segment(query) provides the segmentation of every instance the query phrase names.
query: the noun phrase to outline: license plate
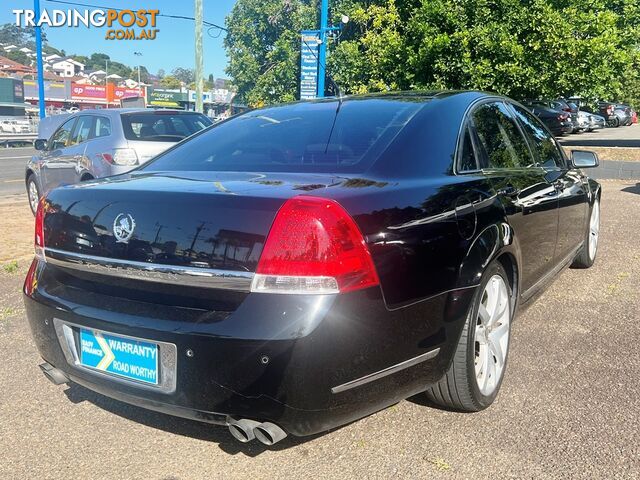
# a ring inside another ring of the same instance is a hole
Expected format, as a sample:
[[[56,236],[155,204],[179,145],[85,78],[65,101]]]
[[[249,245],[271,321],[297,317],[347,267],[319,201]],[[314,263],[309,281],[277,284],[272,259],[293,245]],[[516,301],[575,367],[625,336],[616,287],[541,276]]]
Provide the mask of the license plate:
[[[79,333],[80,345],[80,365],[110,374],[149,384],[158,385],[158,345],[150,342],[118,336],[104,332],[81,328]]]

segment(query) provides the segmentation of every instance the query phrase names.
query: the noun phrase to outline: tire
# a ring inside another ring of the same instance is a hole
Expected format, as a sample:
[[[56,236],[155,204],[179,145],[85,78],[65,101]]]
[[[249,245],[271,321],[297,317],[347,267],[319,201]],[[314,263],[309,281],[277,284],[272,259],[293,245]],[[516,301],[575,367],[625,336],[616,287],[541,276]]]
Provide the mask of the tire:
[[[27,179],[26,185],[29,203],[32,212],[35,217],[37,207],[40,197],[40,191],[35,178],[35,174],[30,174]]]
[[[475,295],[455,352],[450,368],[440,381],[427,389],[426,394],[430,402],[447,409],[468,412],[475,412],[485,409],[493,403],[499,391],[507,364],[511,322],[513,314],[512,293],[507,274],[499,262],[494,261],[486,269]],[[504,298],[499,298],[496,304],[495,312],[503,311],[502,315],[497,315],[494,323],[488,322],[489,325],[493,325],[491,334],[499,334],[503,362],[498,374],[493,376],[493,384],[485,366],[494,365],[494,374],[498,371],[498,360],[488,342],[483,348],[476,338],[478,326],[484,327],[480,309],[481,304],[486,312],[491,309],[484,308],[489,297],[484,295],[489,289],[493,289],[498,283],[498,277],[504,286]],[[481,379],[476,371],[476,363],[479,362],[483,353],[490,364],[485,363],[484,375]],[[480,385],[485,377],[488,381],[484,388]]]
[[[610,126],[614,128],[616,128],[620,126],[620,122],[619,118],[615,117],[614,118],[613,120],[610,120]]]
[[[583,246],[571,265],[574,268],[589,268],[594,264],[597,254],[599,239],[600,209],[600,200],[597,196],[590,211],[589,223],[587,224]]]

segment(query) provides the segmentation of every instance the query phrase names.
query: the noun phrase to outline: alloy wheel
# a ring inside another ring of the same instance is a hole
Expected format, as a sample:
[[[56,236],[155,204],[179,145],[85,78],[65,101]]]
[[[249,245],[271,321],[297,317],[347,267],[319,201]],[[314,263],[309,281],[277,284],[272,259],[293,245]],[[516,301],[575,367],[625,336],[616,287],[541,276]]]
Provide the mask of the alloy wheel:
[[[475,337],[475,373],[477,385],[481,393],[486,396],[491,395],[497,388],[504,371],[509,341],[510,319],[510,300],[506,284],[502,276],[496,274],[491,277],[487,283],[483,292],[476,322]]]
[[[595,199],[591,214],[589,230],[589,239],[588,244],[589,258],[593,261],[595,257],[597,249],[598,243],[599,232],[600,212],[599,201]]]
[[[30,205],[34,213],[37,209],[39,199],[39,195],[37,187],[33,179],[29,181],[28,188],[28,193]]]

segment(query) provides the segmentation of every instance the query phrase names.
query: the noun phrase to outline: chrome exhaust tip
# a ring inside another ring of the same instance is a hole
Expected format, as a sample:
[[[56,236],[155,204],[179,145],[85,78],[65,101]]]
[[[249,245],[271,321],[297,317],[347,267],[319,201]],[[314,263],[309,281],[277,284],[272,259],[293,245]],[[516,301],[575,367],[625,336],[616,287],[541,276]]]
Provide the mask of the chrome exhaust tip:
[[[55,385],[59,385],[69,383],[69,379],[65,373],[46,362],[38,366],[42,371],[46,378],[51,381]]]
[[[273,445],[278,442],[285,438],[287,434],[283,429],[272,423],[268,422],[264,422],[256,426],[254,430],[254,435],[259,441],[265,445],[269,446]]]
[[[228,424],[229,431],[234,438],[239,441],[243,443],[249,442],[255,438],[254,429],[260,424],[259,422],[247,419],[241,419],[237,420],[229,417]]]

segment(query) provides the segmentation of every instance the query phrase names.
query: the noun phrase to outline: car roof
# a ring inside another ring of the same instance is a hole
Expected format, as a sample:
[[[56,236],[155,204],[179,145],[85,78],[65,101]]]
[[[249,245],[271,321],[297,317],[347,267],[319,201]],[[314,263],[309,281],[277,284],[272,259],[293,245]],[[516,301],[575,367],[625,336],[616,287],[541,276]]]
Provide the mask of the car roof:
[[[153,113],[160,112],[160,114],[174,113],[177,114],[195,114],[200,113],[185,110],[161,109],[162,110],[147,108],[112,108],[106,109],[87,109],[78,111],[73,113],[74,116],[90,114],[114,116],[122,114],[143,113]]]

